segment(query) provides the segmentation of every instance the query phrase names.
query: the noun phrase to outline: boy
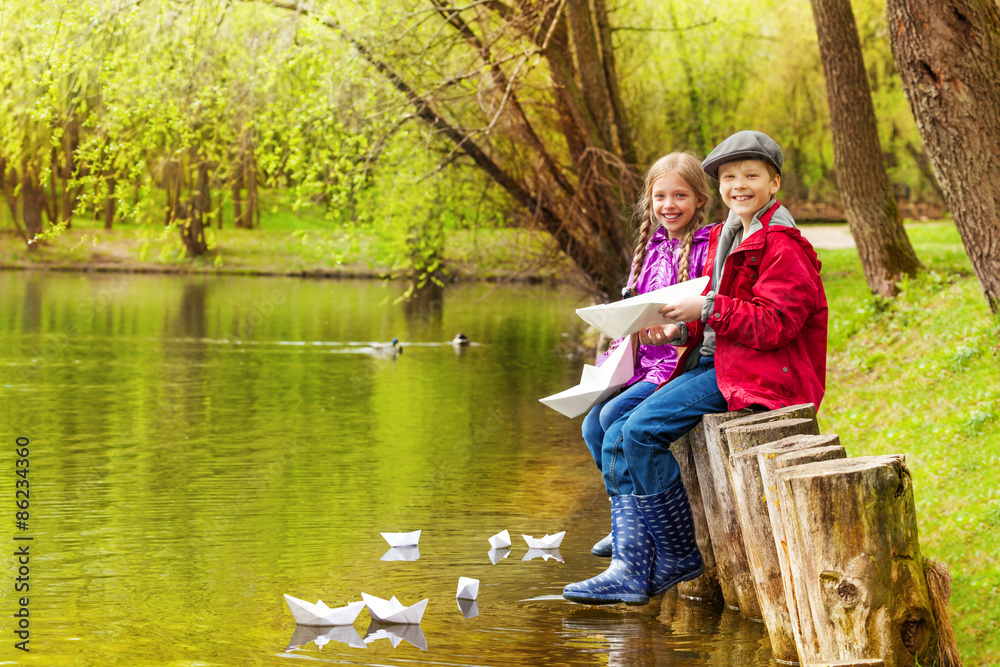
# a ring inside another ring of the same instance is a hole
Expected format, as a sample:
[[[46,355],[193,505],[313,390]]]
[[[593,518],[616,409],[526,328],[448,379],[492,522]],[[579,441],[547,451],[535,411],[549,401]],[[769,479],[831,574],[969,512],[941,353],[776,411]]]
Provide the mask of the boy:
[[[690,506],[669,446],[697,424],[704,414],[753,407],[769,409],[810,402],[819,407],[825,388],[827,306],[816,253],[795,227],[791,214],[772,197],[779,188],[783,157],[780,147],[764,133],[743,130],[722,141],[702,163],[703,171],[719,181],[721,197],[731,211],[725,223],[712,230],[705,273],[712,277],[704,295],[662,306],[663,317],[688,324],[659,326],[639,332],[644,344],[687,345],[672,377],[637,407],[607,429],[604,450],[624,458],[626,465],[604,465],[606,486],[612,498],[613,556],[610,568],[595,578],[565,586],[564,597],[578,602],[642,604],[677,583],[698,577],[705,568],[696,544]]]

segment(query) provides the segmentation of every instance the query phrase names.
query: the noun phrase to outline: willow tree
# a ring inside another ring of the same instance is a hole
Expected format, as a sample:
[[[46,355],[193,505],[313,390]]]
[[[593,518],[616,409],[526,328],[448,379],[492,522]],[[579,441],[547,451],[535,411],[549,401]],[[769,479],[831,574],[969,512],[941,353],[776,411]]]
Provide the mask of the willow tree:
[[[433,129],[438,140],[450,147],[443,161],[463,160],[483,171],[554,238],[559,247],[582,270],[597,293],[612,294],[620,287],[628,261],[630,246],[624,222],[637,190],[634,174],[635,150],[620,89],[607,9],[603,0],[585,3],[556,0],[502,2],[494,0],[453,7],[440,0],[401,2],[379,16],[375,8],[361,20],[337,14],[338,3],[317,1],[308,6],[292,0],[256,0],[311,19],[346,40],[396,92],[407,113]],[[384,32],[378,35],[367,26],[380,26]]]
[[[893,52],[914,117],[946,200],[991,310],[1000,313],[1000,189],[996,184],[1000,166],[1000,11],[994,0],[890,0],[887,6]]]
[[[872,292],[884,296],[895,296],[897,282],[905,276],[915,274],[920,264],[907,236],[883,160],[874,108],[857,30],[850,0],[811,0],[826,83],[838,188],[847,221],[858,250],[866,280]]]

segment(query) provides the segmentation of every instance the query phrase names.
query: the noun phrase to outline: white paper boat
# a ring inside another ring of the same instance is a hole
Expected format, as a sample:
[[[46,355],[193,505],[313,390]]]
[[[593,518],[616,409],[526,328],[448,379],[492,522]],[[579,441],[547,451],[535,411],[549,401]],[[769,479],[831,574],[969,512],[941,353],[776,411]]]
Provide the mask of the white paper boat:
[[[428,646],[425,637],[419,624],[386,624],[373,620],[370,625],[363,640],[365,644],[371,643],[379,639],[388,639],[395,649],[402,641],[406,641],[422,650],[427,650]]]
[[[565,534],[565,530],[552,535],[547,534],[541,538],[536,538],[526,535],[521,534],[530,549],[554,549],[559,547]]]
[[[328,626],[351,625],[365,606],[365,602],[353,602],[344,607],[331,609],[320,600],[314,604],[285,594],[284,598],[297,624],[308,626]]]
[[[511,539],[508,530],[504,529],[504,530],[489,538],[488,541],[492,549],[499,549],[512,546]]]
[[[506,558],[510,555],[511,549],[508,547],[497,549],[490,549],[488,553],[490,559],[492,564],[495,565],[501,560]]]
[[[477,598],[480,583],[478,579],[463,577],[460,576],[456,596],[459,599],[475,600]]]
[[[392,547],[379,559],[382,561],[414,561],[420,559],[420,554],[419,547]]]
[[[390,547],[410,547],[417,546],[420,538],[421,530],[404,533],[398,533],[380,532],[381,536],[389,543]]]
[[[523,561],[529,561],[538,558],[543,558],[544,562],[550,559],[554,559],[560,562],[564,562],[558,548],[546,549],[529,548],[522,560]]]
[[[394,596],[388,601],[362,592],[362,597],[373,619],[384,623],[407,624],[419,624],[427,604],[428,598],[410,606],[405,606]]]
[[[586,412],[592,407],[610,396],[634,376],[634,366],[631,336],[625,340],[608,356],[599,368],[585,363],[579,384],[571,388],[541,399],[540,402],[568,417],[573,418]]]
[[[331,628],[297,625],[296,629],[288,643],[287,651],[295,650],[313,641],[320,648],[332,641],[343,643],[355,648],[367,648],[366,644],[353,625],[335,626]]]
[[[457,604],[465,619],[470,619],[476,617],[479,613],[477,601],[466,599],[457,599]]]
[[[660,307],[681,297],[701,295],[708,282],[710,277],[704,276],[612,303],[577,309],[576,313],[587,322],[613,339],[617,339],[636,332],[643,328],[671,323],[674,321],[666,319],[658,312]]]

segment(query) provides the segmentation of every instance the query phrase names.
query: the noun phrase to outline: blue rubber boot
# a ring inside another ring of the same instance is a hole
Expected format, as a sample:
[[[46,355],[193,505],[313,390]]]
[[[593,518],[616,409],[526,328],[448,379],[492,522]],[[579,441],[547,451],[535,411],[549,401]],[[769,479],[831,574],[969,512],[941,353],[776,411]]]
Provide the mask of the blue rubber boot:
[[[698,548],[690,503],[682,483],[679,481],[663,492],[646,496],[634,495],[635,501],[655,545],[649,591],[650,596],[658,595],[680,582],[693,579],[701,575],[705,569],[703,558]]]
[[[612,557],[612,533],[609,534],[596,543],[595,543],[590,552],[595,556],[607,558]]]
[[[609,604],[622,602],[629,605],[646,605],[649,601],[649,584],[652,565],[654,546],[635,501],[635,496],[629,495],[612,496],[612,563],[605,572],[585,581],[569,584],[564,588],[563,596],[571,601],[589,604]]]

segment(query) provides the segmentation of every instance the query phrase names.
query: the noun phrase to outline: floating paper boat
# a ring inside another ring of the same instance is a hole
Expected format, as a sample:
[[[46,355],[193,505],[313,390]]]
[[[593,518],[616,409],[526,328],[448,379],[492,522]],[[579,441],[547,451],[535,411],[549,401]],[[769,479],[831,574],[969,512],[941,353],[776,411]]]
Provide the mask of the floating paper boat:
[[[710,277],[704,276],[616,302],[577,309],[576,313],[587,322],[613,339],[634,333],[643,328],[666,324],[673,322],[659,314],[658,309],[669,302],[675,302],[678,298],[701,295]]]
[[[477,601],[466,599],[457,599],[457,604],[465,619],[470,619],[476,617],[479,613]]]
[[[562,531],[552,535],[547,534],[541,538],[535,538],[531,536],[521,534],[530,549],[554,549],[559,547],[566,531]]]
[[[496,565],[499,561],[508,557],[511,551],[510,547],[503,547],[505,548],[494,549],[490,549],[488,553],[490,559],[493,565]]]
[[[459,577],[458,588],[456,596],[459,599],[475,600],[477,598],[480,583],[478,579],[463,577]]]
[[[367,648],[366,644],[353,625],[335,626],[331,628],[297,625],[296,629],[288,643],[287,651],[293,651],[313,641],[320,648],[331,641],[343,643],[356,648]]]
[[[403,640],[422,650],[427,650],[428,646],[425,637],[419,624],[386,624],[373,620],[369,626],[363,641],[367,644],[380,639],[388,639],[395,649]]]
[[[529,548],[522,560],[523,561],[529,561],[538,558],[543,558],[546,562],[550,559],[554,559],[560,562],[564,562],[558,548],[550,549],[541,549]]]
[[[505,529],[489,538],[488,541],[492,549],[499,549],[511,546],[511,540],[509,532]]]
[[[419,547],[392,547],[379,559],[382,561],[414,561],[420,559],[420,554]]]
[[[539,399],[540,402],[570,418],[576,417],[586,412],[592,407],[610,396],[634,376],[634,366],[631,336],[622,342],[604,361],[600,368],[585,363],[579,384],[561,392]]]
[[[419,624],[428,601],[425,599],[411,606],[405,606],[394,596],[388,601],[362,592],[362,597],[373,619],[388,624]]]
[[[412,547],[417,546],[421,534],[421,530],[404,533],[398,533],[380,532],[381,536],[389,543],[390,547]]]
[[[331,609],[320,600],[314,604],[285,594],[284,598],[297,624],[308,626],[330,626],[351,625],[365,606],[365,602],[353,602],[344,607]]]

